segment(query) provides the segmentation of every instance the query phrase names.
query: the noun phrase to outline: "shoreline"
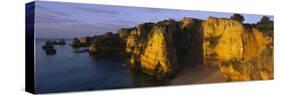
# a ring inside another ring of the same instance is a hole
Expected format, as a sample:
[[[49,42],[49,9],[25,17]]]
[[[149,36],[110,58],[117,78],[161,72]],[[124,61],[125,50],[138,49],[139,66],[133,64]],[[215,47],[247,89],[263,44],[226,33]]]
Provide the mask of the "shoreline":
[[[187,67],[185,68],[177,74],[175,78],[171,80],[171,85],[175,85],[190,84],[196,84],[207,83],[211,83],[226,82],[224,78],[224,74],[221,72],[220,72],[218,67],[209,67],[202,64],[197,64],[191,67]]]

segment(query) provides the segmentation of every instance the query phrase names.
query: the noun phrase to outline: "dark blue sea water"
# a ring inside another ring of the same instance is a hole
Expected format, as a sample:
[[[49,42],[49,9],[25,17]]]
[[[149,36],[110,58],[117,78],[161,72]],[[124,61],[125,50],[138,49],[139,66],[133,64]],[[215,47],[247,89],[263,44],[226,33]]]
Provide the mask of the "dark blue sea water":
[[[67,44],[65,45],[55,45],[56,52],[57,51],[55,55],[46,55],[44,50],[41,48],[48,39],[36,39],[36,54],[35,81],[35,88],[37,93],[45,93],[56,92],[69,91],[92,90],[108,89],[119,88],[138,87],[159,85],[159,82],[151,80],[147,77],[133,75],[128,68],[127,62],[128,63],[127,59],[119,58],[96,59],[87,52],[79,53],[75,53],[78,49],[73,48],[69,45],[72,40],[66,40]]]

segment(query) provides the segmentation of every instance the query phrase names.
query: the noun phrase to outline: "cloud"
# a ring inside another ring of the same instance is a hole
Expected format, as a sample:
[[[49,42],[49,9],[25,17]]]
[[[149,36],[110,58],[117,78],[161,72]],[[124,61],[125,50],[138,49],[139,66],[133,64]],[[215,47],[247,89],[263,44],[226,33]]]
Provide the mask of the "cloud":
[[[114,32],[118,31],[116,29],[111,27],[107,27],[92,25],[80,23],[78,23],[74,24],[62,25],[54,24],[40,25],[36,25],[36,36],[39,38],[61,38],[59,37],[70,38],[76,37],[89,36],[100,35],[105,33],[108,32]]]
[[[172,11],[172,10],[169,9],[160,9],[160,8],[142,8],[141,10],[145,11],[145,12],[150,12],[150,13],[161,13],[161,12],[169,12],[169,11]],[[173,11],[174,11],[174,10]]]
[[[39,4],[35,6],[37,7],[35,8],[39,11],[36,12],[50,14],[50,15],[63,16],[67,16],[67,17],[71,16],[71,15],[63,11],[55,10],[48,6],[44,6]]]
[[[52,24],[53,23],[59,24],[64,23],[76,23],[80,21],[74,19],[73,17],[72,19],[72,15],[71,15],[66,11],[60,9],[62,8],[57,8],[52,6],[52,3],[42,2],[40,2],[40,3],[36,5],[36,14],[35,12],[36,19],[36,23],[40,25]]]
[[[45,10],[49,8],[44,6],[43,6],[39,4],[38,4],[34,6],[38,9],[40,9]]]
[[[61,16],[72,16],[64,12],[54,11],[47,11],[48,14],[51,14]]]
[[[111,10],[101,9],[93,8],[79,7],[74,8],[77,9],[81,11],[92,13],[99,14],[103,14],[112,15],[119,14],[119,12],[117,11]]]
[[[126,27],[133,25],[135,25],[139,24],[139,22],[132,20],[128,20],[130,19],[126,20],[128,19],[104,19],[106,20],[102,20],[104,21],[98,24],[104,25],[110,27],[115,27],[119,28]]]
[[[62,17],[53,15],[49,13],[39,12],[37,12],[36,15],[36,23],[42,24],[45,23],[66,23],[75,22],[79,22],[75,20],[74,19]]]

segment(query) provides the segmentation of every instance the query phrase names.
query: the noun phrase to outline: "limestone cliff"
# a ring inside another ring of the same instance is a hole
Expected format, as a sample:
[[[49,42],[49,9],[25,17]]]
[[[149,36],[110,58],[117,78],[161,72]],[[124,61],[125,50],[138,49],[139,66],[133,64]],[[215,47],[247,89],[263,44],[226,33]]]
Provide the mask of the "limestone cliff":
[[[152,28],[154,24],[155,23],[143,23],[145,24],[141,24],[136,27],[132,28],[124,29],[119,30],[118,35],[119,33],[119,36],[123,41],[126,47],[125,50],[127,53],[139,55],[139,54],[142,49],[142,48],[146,46],[147,42],[148,35]]]
[[[204,41],[204,51],[206,56],[212,54],[217,55],[218,58],[225,61],[228,60],[235,58],[236,59],[250,60],[253,57],[259,53],[264,49],[265,43],[265,39],[262,33],[258,30],[248,25],[245,25],[237,21],[232,20],[228,19],[220,19],[212,17],[211,16],[208,20],[203,23]]]
[[[210,55],[215,55],[219,58],[223,60],[228,60],[232,58],[242,58],[243,54],[243,50],[244,50],[243,46],[242,37],[241,36],[244,31],[243,29],[243,25],[240,23],[239,22],[225,19],[220,19],[212,17],[210,17],[203,23],[204,39],[204,48],[205,56]]]
[[[212,57],[216,57],[219,62],[219,66],[222,72],[226,74],[227,79],[232,81],[235,80],[242,80],[265,79],[273,79],[273,49],[273,45],[263,33],[259,29],[254,28],[250,25],[243,24],[239,22],[232,20],[211,17],[204,21],[202,26],[204,34],[204,58]]]
[[[161,21],[155,24],[142,24],[137,27],[129,29],[122,29],[118,32],[121,38],[126,40],[126,52],[131,55],[130,60],[130,64],[134,67],[139,68],[143,71],[151,75],[155,75],[160,77],[168,75],[174,75],[178,71],[185,65],[192,62],[195,63],[202,63],[203,59],[203,37],[200,26],[201,26],[201,20],[195,19],[185,18],[179,22],[172,20],[167,20]],[[142,27],[146,27],[146,29],[141,29]]]
[[[192,66],[192,64],[208,64],[209,59],[214,59],[221,71],[227,75],[229,80],[265,79],[272,79],[273,75],[273,46],[272,37],[265,37],[264,33],[250,25],[244,24],[237,21],[225,18],[220,18],[210,17],[206,20],[204,20],[189,18],[184,18],[180,21],[170,20],[166,20],[155,23],[144,23],[132,28],[126,28],[120,29],[117,33],[121,41],[118,46],[130,57],[130,66],[135,69],[140,70],[145,73],[159,77],[173,76],[179,71],[186,66]],[[258,72],[257,74],[253,74],[254,72]],[[98,45],[91,45],[94,47]]]
[[[148,39],[147,46],[145,49],[143,54],[141,55],[140,60],[141,65],[144,71],[150,73],[152,72],[158,74],[168,74],[174,71],[178,63],[176,52],[176,48],[174,45],[175,38],[173,37],[176,32],[180,32],[178,24],[174,21],[172,20],[168,20],[166,21],[158,22],[152,29],[150,34],[147,36],[149,36]]]

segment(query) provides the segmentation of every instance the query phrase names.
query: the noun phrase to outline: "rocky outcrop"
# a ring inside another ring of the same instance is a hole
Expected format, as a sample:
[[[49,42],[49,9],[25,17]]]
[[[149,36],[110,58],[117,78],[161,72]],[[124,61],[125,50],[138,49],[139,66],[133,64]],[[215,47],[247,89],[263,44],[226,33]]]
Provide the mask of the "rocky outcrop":
[[[219,66],[222,72],[226,74],[226,78],[231,81],[244,80],[270,79],[274,78],[273,77],[273,49],[273,45],[263,33],[259,30],[255,28],[250,25],[244,24],[233,20],[227,19],[222,19],[211,17],[206,21],[205,21],[203,25],[204,35],[204,57],[214,57],[218,60]]]
[[[244,24],[237,21],[225,18],[220,18],[210,17],[206,20],[204,20],[189,18],[184,18],[179,21],[171,20],[166,20],[155,23],[144,23],[132,28],[125,28],[121,29],[117,32],[118,37],[108,38],[103,35],[97,38],[90,47],[90,52],[98,54],[98,52],[102,53],[107,52],[111,55],[113,50],[115,52],[120,51],[126,53],[130,58],[130,66],[136,70],[139,70],[148,74],[153,75],[159,78],[164,77],[169,77],[173,76],[184,67],[188,66],[192,66],[192,64],[209,64],[208,59],[216,60],[217,65],[221,70],[221,71],[227,75],[229,80],[264,79],[271,79],[273,74],[273,67],[272,56],[262,56],[265,55],[273,55],[273,46],[272,37],[267,37],[259,30],[250,25]],[[260,77],[256,74],[252,74],[257,71]],[[247,78],[243,77],[247,75]]]
[[[122,29],[118,32],[120,37],[124,43],[125,52],[130,56],[130,59],[131,67],[141,67],[136,65],[140,65],[141,57],[142,53],[143,55],[146,47],[147,47],[149,34],[150,33],[152,28],[154,25],[154,23],[143,23],[145,24],[141,24],[136,27],[127,29]]]
[[[243,52],[243,45],[242,38],[241,36],[244,31],[243,29],[243,25],[239,22],[228,19],[220,19],[212,17],[211,17],[207,19],[202,26],[203,26],[204,36],[204,50],[205,56],[212,55],[218,56],[220,59],[224,60],[228,60],[234,57],[237,58],[242,58]]]
[[[42,46],[42,49],[44,49],[46,54],[48,55],[52,55],[56,54],[56,51],[54,47],[53,48],[54,43],[51,41],[46,41],[45,45]]]
[[[140,58],[141,68],[142,66],[144,72],[156,75],[162,76],[162,74],[167,74],[174,73],[172,72],[176,69],[178,62],[177,63],[176,47],[174,47],[174,40],[175,42],[174,36],[173,38],[175,32],[180,32],[178,23],[172,20],[168,20],[166,21],[158,22],[152,29],[150,34],[148,35],[149,37],[147,43],[147,47],[145,47],[143,54],[141,54]]]
[[[237,21],[232,20],[228,19],[220,19],[212,17],[211,16],[208,20],[203,23],[204,39],[204,48],[205,56],[211,55],[215,55],[220,59],[225,61],[230,59],[249,60],[264,49],[265,43],[265,39],[262,33],[258,30],[248,25],[245,25]]]
[[[94,40],[89,48],[89,50],[90,54],[94,55],[98,57],[110,57],[123,55],[121,54],[124,52],[122,47],[121,40],[118,35],[119,34],[114,34],[109,32],[109,33],[106,34],[101,36],[96,37],[95,40]]]
[[[64,39],[59,39],[57,43],[57,44],[61,45],[65,45],[66,43]]]
[[[136,27],[125,29],[120,29],[118,32],[119,35],[122,40],[122,41],[124,44],[126,53],[131,54],[133,54],[137,56],[138,55],[142,52],[144,47],[146,47],[148,36],[148,35],[150,32],[154,24],[155,23],[143,23],[145,24],[141,24]]]
[[[220,65],[220,71],[224,73],[227,81],[235,81],[254,80],[266,80],[273,79],[273,51],[271,50],[264,50],[253,58],[247,61],[244,60],[232,59],[225,61],[221,64]]]
[[[84,47],[89,47],[95,39],[97,36],[90,37],[86,36],[88,37],[73,38],[71,46],[75,48]]]
[[[46,41],[45,45],[65,45],[66,43],[64,39],[58,39],[60,40],[55,41],[57,40],[50,40]]]
[[[173,76],[178,71],[179,71],[182,66],[187,65],[192,62],[196,62],[201,63],[203,62],[203,47],[202,38],[203,38],[200,26],[202,20],[195,19],[185,18],[180,22],[172,20],[167,20],[161,21],[155,24],[151,23],[140,24],[136,27],[128,29],[122,29],[118,31],[120,38],[124,40],[126,45],[125,48],[127,53],[131,55],[130,59],[130,63],[133,68],[140,68],[142,71],[151,75],[155,75],[158,77]]]

